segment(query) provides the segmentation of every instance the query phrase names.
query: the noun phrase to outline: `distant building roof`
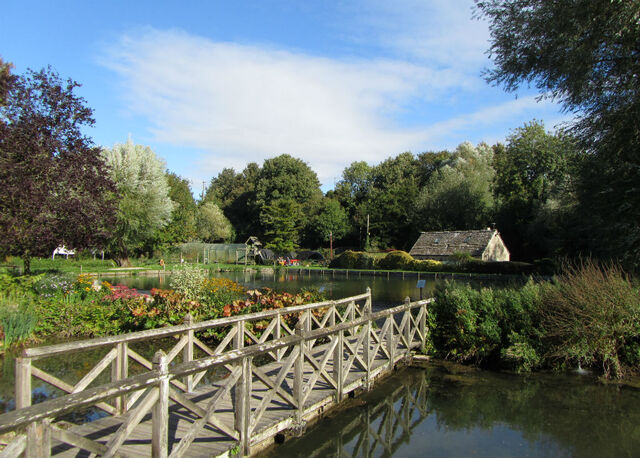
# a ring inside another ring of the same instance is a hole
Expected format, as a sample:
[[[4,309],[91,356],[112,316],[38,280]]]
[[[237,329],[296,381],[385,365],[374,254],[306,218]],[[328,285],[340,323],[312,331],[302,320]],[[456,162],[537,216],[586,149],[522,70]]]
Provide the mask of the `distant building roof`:
[[[491,242],[494,237],[498,238],[497,242],[504,246],[504,244],[496,229],[484,229],[482,230],[450,231],[422,232],[420,236],[410,251],[410,254],[415,258],[444,258],[449,257],[457,253],[469,253],[472,257],[484,258],[483,254]],[[504,250],[508,253],[505,247]]]

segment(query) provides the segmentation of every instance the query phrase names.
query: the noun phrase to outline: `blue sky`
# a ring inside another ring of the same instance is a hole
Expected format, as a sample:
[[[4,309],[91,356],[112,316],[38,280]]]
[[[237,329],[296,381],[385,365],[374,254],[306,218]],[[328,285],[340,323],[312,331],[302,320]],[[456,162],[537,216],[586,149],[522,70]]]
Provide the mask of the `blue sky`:
[[[418,152],[455,148],[460,142],[502,142],[511,130],[535,118],[544,121],[548,129],[570,119],[548,99],[538,102],[532,89],[509,94],[484,82],[480,72],[490,64],[486,54],[489,38],[487,23],[472,19],[472,0],[320,1],[75,1],[4,0],[0,20],[0,56],[14,64],[16,73],[51,65],[63,77],[69,77],[82,84],[79,92],[94,110],[96,125],[87,132],[98,145],[107,146],[124,142],[130,134],[134,142],[151,146],[166,162],[169,169],[190,180],[195,193],[225,166],[241,170],[250,160],[261,164],[263,160],[286,152],[307,162],[318,174],[325,190],[332,188],[344,168],[358,159],[374,164],[405,151]]]

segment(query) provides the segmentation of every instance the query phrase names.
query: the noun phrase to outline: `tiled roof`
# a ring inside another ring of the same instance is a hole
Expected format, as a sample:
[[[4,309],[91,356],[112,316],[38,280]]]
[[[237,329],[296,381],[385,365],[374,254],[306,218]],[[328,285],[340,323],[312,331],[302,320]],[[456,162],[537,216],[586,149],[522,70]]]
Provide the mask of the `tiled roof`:
[[[492,229],[486,229],[482,230],[456,231],[423,232],[410,251],[411,256],[450,256],[457,252],[464,253],[468,253],[475,257],[480,257],[491,240],[491,239],[497,231]]]

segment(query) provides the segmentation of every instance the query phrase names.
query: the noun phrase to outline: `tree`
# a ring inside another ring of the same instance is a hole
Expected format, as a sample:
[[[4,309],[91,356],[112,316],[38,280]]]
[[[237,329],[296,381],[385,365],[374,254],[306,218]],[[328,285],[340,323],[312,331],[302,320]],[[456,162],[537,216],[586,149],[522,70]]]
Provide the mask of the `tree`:
[[[13,67],[11,63],[5,63],[0,56],[0,106],[4,105],[10,85],[14,77],[11,74],[11,68]]]
[[[339,241],[348,234],[349,224],[347,213],[337,200],[328,198],[324,198],[319,205],[318,213],[310,220],[310,224],[307,231],[311,236],[314,243],[318,246],[330,240],[330,234],[334,241]]]
[[[499,145],[494,146],[494,165],[496,172],[494,191],[498,202],[497,223],[502,235],[514,259],[532,259],[551,255],[555,249],[549,241],[550,238],[561,239],[560,226],[554,215],[563,220],[567,215],[559,215],[561,211],[567,211],[571,206],[567,200],[573,195],[569,173],[570,164],[576,155],[575,142],[571,137],[561,132],[556,134],[547,133],[542,122],[534,121],[516,129],[507,139],[507,146]]]
[[[94,147],[92,141],[81,132],[82,127],[93,125],[92,110],[85,105],[84,99],[75,95],[74,90],[80,85],[71,80],[64,81],[50,68],[35,72],[30,70],[24,75],[8,77],[7,65],[3,64],[2,77],[6,98],[5,103],[0,105],[0,215],[0,249],[6,253],[21,256],[24,262],[25,273],[30,273],[30,260],[33,255],[49,255],[56,246],[63,243],[76,249],[102,245],[105,241],[114,216],[113,185],[107,174],[98,148]]]
[[[494,175],[494,171],[491,164],[493,155],[491,148],[484,144],[475,147],[468,142],[460,145],[454,154],[450,156],[449,163],[441,167],[432,174],[427,184],[416,200],[414,222],[415,227],[420,231],[431,230],[461,230],[480,229],[487,226],[491,221],[493,213],[494,202],[491,188]]]
[[[295,250],[298,246],[300,235],[301,205],[291,198],[279,198],[264,206],[261,213],[261,223],[266,229],[264,234],[266,241],[265,247],[273,250],[277,253],[283,253]]]
[[[166,165],[148,146],[134,145],[130,137],[125,144],[116,144],[110,149],[104,149],[102,153],[109,170],[110,175],[117,188],[118,202],[117,218],[114,235],[109,246],[120,265],[128,265],[128,257],[149,242],[156,239],[158,231],[169,223],[174,205],[169,196],[169,188],[165,174]]]
[[[258,174],[255,189],[255,200],[253,204],[254,211],[258,214],[263,233],[267,237],[282,236],[286,233],[295,234],[295,240],[290,240],[294,245],[298,245],[305,223],[302,214],[308,218],[316,212],[318,204],[322,197],[319,181],[314,171],[303,161],[286,154],[265,160]],[[280,221],[280,217],[275,217],[285,208],[295,208],[296,215],[292,215],[284,221]],[[283,232],[283,228],[276,227],[280,222],[293,223],[294,227]]]
[[[167,183],[169,187],[169,196],[173,204],[173,208],[170,221],[164,228],[159,231],[158,238],[160,243],[169,245],[186,242],[195,239],[197,236],[196,224],[197,206],[190,189],[188,181],[171,172],[167,171],[166,174]]]
[[[593,242],[591,248],[604,256],[618,256],[637,266],[640,253],[640,189],[637,185],[640,180],[640,91],[638,76],[640,72],[640,2],[621,0],[579,0],[557,1],[531,0],[493,0],[477,2],[478,13],[490,20],[491,45],[490,54],[496,65],[487,72],[487,80],[513,91],[524,84],[533,84],[546,96],[560,101],[565,109],[578,115],[572,129],[584,149],[591,153],[584,161],[578,194],[582,213],[590,215],[584,221]]]
[[[197,224],[198,234],[203,241],[211,243],[223,240],[228,240],[232,238],[233,230],[231,223],[224,215],[222,211],[217,205],[212,202],[206,202],[198,208]]]
[[[260,169],[257,163],[249,163],[241,173],[236,173],[233,169],[225,168],[216,177],[212,179],[204,197],[203,202],[212,202],[219,206],[231,223],[239,241],[244,242],[249,236],[258,234],[260,229],[259,213],[255,203],[255,189]]]

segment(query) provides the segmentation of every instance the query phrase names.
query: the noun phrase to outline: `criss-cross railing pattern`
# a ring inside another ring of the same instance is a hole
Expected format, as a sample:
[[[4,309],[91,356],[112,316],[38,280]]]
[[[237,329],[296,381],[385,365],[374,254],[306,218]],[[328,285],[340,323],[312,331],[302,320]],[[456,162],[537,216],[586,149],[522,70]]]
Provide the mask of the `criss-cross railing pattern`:
[[[375,378],[384,371],[392,369],[398,360],[410,357],[410,349],[425,345],[427,301],[410,303],[372,314],[370,290],[362,296],[199,323],[188,322],[176,327],[78,343],[76,349],[112,346],[105,356],[73,386],[30,364],[31,360],[65,351],[62,346],[27,350],[17,363],[18,373],[17,388],[18,410],[0,416],[0,432],[26,426],[28,431],[7,447],[0,456],[14,456],[26,450],[28,456],[50,456],[52,442],[56,453],[63,453],[74,446],[101,456],[121,455],[123,445],[130,444],[147,427],[152,456],[189,456],[191,446],[201,446],[204,436],[216,435],[219,447],[238,448],[248,455],[251,446],[267,439],[280,430],[302,424],[327,404],[341,401],[346,394],[359,388],[368,389]],[[62,414],[95,405],[113,415],[119,414],[115,430],[97,440],[82,434],[82,426],[64,430],[51,421]],[[68,395],[29,407],[31,389],[24,383],[26,375],[33,375],[63,389]],[[151,362],[131,349],[129,343],[159,335],[176,337],[179,341],[166,352],[158,351]],[[212,349],[195,336],[196,332],[214,327],[226,327],[227,333],[216,347]],[[110,365],[113,382],[90,388],[91,382]],[[216,372],[215,382],[193,394],[207,372]],[[131,359],[147,371],[129,376],[127,363]],[[171,424],[179,424],[169,440],[169,415],[174,416]],[[206,393],[207,401],[203,402],[193,395]],[[194,359],[196,347],[204,356]]]

